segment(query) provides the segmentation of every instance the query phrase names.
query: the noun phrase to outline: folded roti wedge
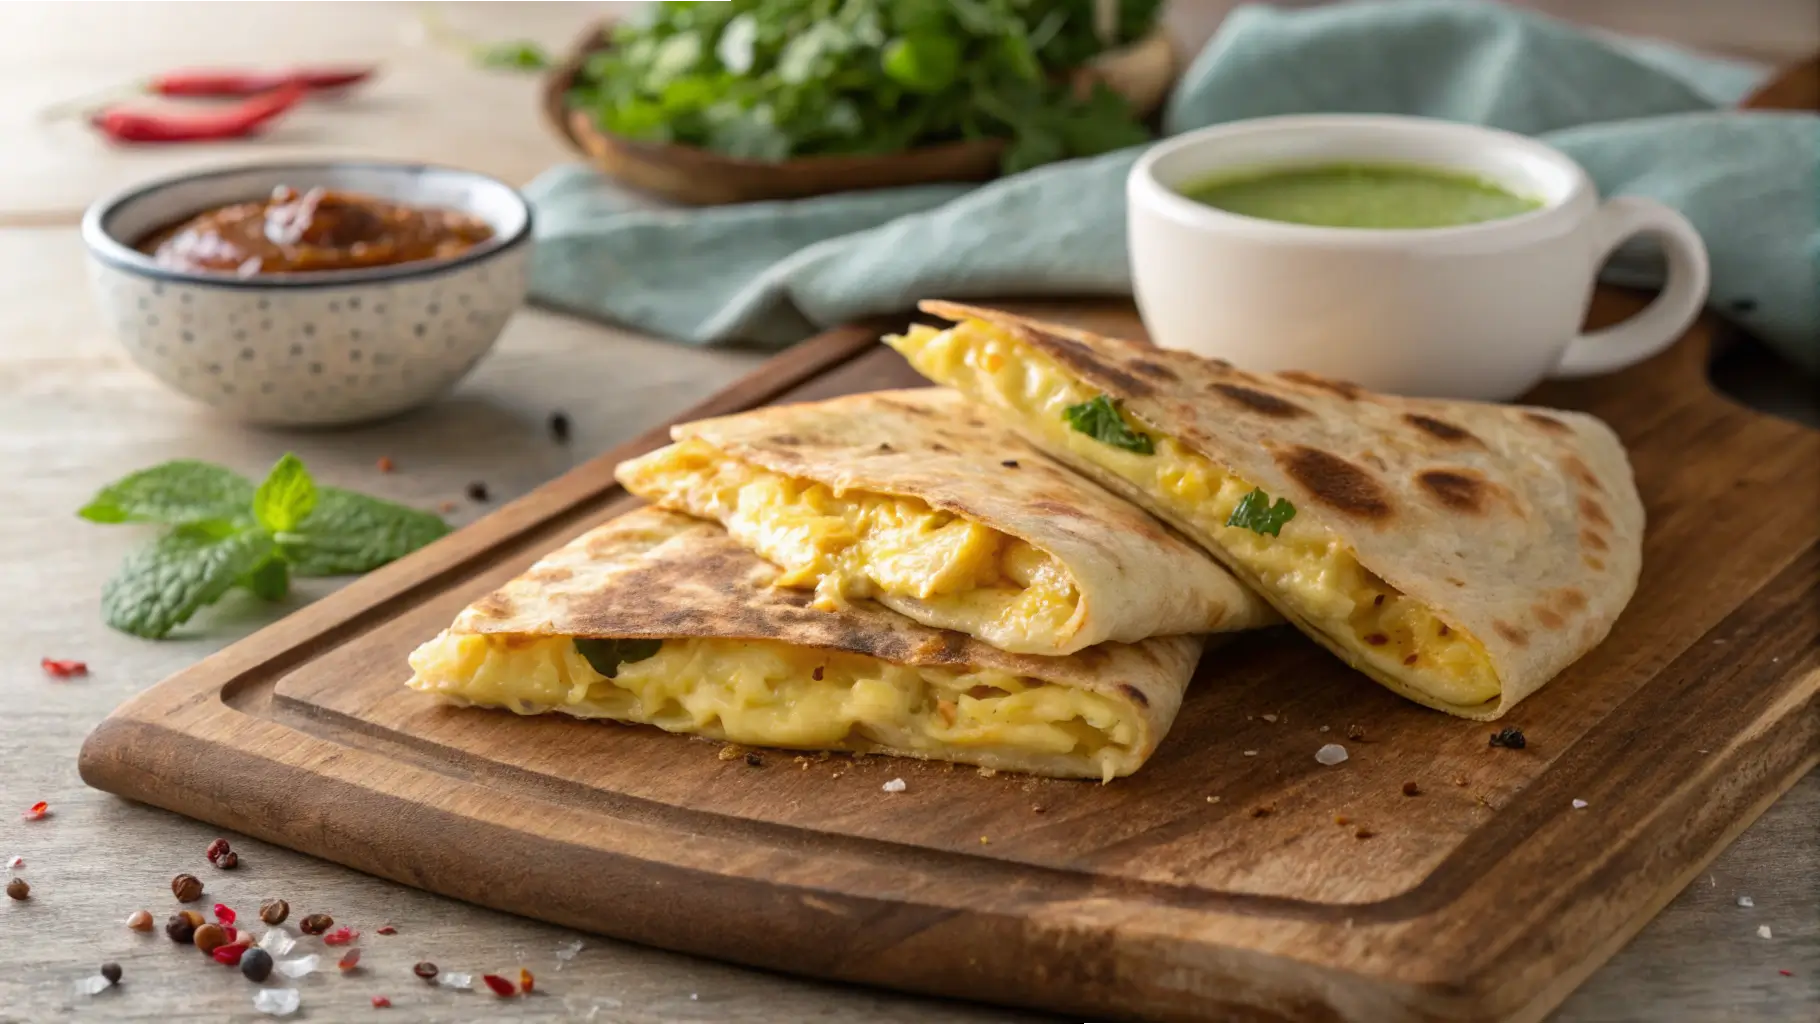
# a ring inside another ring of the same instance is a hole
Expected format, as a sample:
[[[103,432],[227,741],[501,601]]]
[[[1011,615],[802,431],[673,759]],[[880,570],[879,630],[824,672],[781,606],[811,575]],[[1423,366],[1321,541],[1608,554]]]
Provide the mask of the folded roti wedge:
[[[926,302],[922,309],[957,323],[946,331],[920,325],[887,340],[924,375],[998,411],[1033,443],[1175,525],[1223,561],[1310,636],[1380,683],[1413,700],[1465,718],[1496,719],[1603,640],[1636,588],[1645,518],[1624,450],[1607,425],[1582,413],[1481,403],[1397,398],[1302,373],[1250,374],[1220,362],[950,302]]]
[[[1135,506],[1037,451],[1012,430],[950,389],[926,388],[853,395],[683,424],[672,430],[677,443],[618,466],[617,477],[631,492],[661,507],[720,522],[737,541],[783,569],[780,584],[817,590],[817,608],[844,609],[850,599],[872,599],[924,625],[960,631],[1010,652],[1062,656],[1108,641],[1132,643],[1152,636],[1238,630],[1280,621],[1267,604],[1198,547]]]
[[[1063,658],[1009,654],[954,632],[930,629],[867,601],[835,613],[816,610],[809,591],[773,586],[778,569],[743,548],[714,523],[646,507],[591,530],[461,613],[451,627],[412,653],[410,686],[450,702],[655,725],[668,731],[773,747],[879,752],[1061,777],[1109,779],[1130,774],[1143,764],[1172,723],[1205,641],[1181,636],[1096,647]]]

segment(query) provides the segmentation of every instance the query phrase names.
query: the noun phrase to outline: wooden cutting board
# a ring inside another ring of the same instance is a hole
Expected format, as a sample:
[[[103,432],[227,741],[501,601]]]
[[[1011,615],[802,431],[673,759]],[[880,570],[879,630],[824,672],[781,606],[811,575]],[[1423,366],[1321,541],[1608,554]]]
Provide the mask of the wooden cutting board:
[[[1526,750],[1491,749],[1489,729],[1404,703],[1286,629],[1250,635],[1207,656],[1170,735],[1139,775],[1110,785],[1030,779],[881,758],[720,758],[718,746],[645,729],[439,707],[403,689],[406,655],[465,606],[554,547],[633,504],[611,479],[614,464],[665,442],[664,426],[592,461],[442,542],[369,576],[148,690],[109,717],[84,744],[79,767],[89,784],[430,891],[603,934],[779,970],[1110,1019],[1540,1018],[1616,950],[1820,755],[1820,433],[1749,411],[1714,393],[1706,380],[1713,324],[1703,320],[1670,352],[1615,376],[1543,387],[1530,401],[1587,410],[1611,422],[1630,450],[1649,519],[1639,591],[1606,642],[1501,721],[1526,731]],[[834,330],[778,357],[682,419],[920,382],[870,326]],[[1110,333],[1141,333],[1128,304],[1015,307]],[[1637,309],[1638,296],[1601,288],[1591,318],[1606,323]],[[1796,101],[1761,105],[1809,106],[1818,62],[1781,79]],[[1329,769],[1312,756],[1327,741],[1347,745],[1351,759]]]
[[[1534,399],[1603,416],[1629,446],[1649,517],[1640,589],[1608,640],[1508,717],[1530,740],[1521,752],[1489,747],[1490,729],[1404,703],[1287,629],[1248,636],[1207,656],[1174,728],[1144,771],[1111,785],[1037,780],[879,758],[721,760],[718,745],[638,728],[441,707],[403,688],[406,655],[471,601],[581,531],[633,505],[610,476],[615,463],[663,443],[662,429],[596,459],[446,540],[368,577],[145,692],[102,723],[81,751],[81,773],[90,784],[431,891],[603,934],[780,970],[1108,1018],[1474,1018],[1542,1016],[1629,937],[1820,755],[1820,434],[1748,411],[1713,393],[1705,382],[1709,329],[1703,323],[1671,352],[1615,377],[1545,387]],[[919,382],[869,327],[835,330],[783,355],[684,418]],[[1128,306],[1021,307],[1097,329],[1138,332]],[[1352,758],[1329,769],[1313,759],[1324,742],[1344,743]],[[1604,293],[1597,313],[1611,318],[1636,302]],[[909,783],[902,795],[880,791],[895,776]]]

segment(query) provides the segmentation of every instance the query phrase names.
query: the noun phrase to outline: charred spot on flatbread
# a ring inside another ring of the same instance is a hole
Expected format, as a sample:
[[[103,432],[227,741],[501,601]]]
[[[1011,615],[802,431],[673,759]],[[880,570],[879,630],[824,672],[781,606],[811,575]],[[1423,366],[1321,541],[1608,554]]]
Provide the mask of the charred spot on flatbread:
[[[1483,445],[1478,437],[1465,428],[1431,416],[1407,412],[1403,417],[1404,421],[1436,439],[1449,443]]]
[[[511,618],[515,612],[515,606],[508,596],[500,592],[493,592],[483,597],[472,605],[472,611],[480,617],[502,619]]]
[[[1532,424],[1552,433],[1563,434],[1572,434],[1572,428],[1560,420],[1538,412],[1527,411],[1522,415]]]
[[[1148,707],[1150,702],[1142,690],[1132,684],[1122,682],[1117,685],[1117,689],[1134,703],[1142,707]]]
[[[1527,646],[1529,639],[1527,632],[1500,619],[1493,620],[1493,626],[1500,636],[1512,644],[1518,646]]]
[[[1604,492],[1600,481],[1583,460],[1576,455],[1570,454],[1563,457],[1562,464],[1570,477],[1580,484],[1595,491]]]
[[[1175,372],[1166,366],[1153,361],[1140,359],[1132,362],[1132,369],[1136,372],[1155,379],[1170,381],[1179,381],[1179,377]]]
[[[1036,329],[1025,325],[1020,325],[1017,330],[1027,336],[1032,343],[1064,365],[1090,380],[1104,380],[1124,397],[1146,397],[1155,394],[1155,388],[1147,381],[1141,379],[1115,365],[1088,346],[1076,340]]]
[[[570,579],[573,574],[572,570],[562,566],[545,566],[535,568],[526,575],[525,579],[530,582],[541,583],[559,583]]]
[[[1584,592],[1575,587],[1563,587],[1554,592],[1558,604],[1569,612],[1578,611],[1585,608],[1588,604],[1588,599]]]
[[[784,447],[794,447],[803,444],[803,439],[795,434],[784,433],[770,436],[766,440],[768,444]]]
[[[1348,400],[1357,400],[1364,390],[1357,385],[1346,381],[1323,377],[1306,371],[1290,370],[1278,374],[1279,378],[1322,390]]]
[[[1584,519],[1599,526],[1610,527],[1612,523],[1604,508],[1595,500],[1587,496],[1581,496],[1578,502],[1578,510]]]
[[[1276,462],[1315,500],[1347,515],[1365,519],[1384,519],[1393,513],[1388,492],[1368,471],[1334,454],[1318,449],[1298,445],[1275,454]]]
[[[1581,546],[1589,550],[1603,552],[1609,550],[1609,544],[1601,534],[1589,528],[1582,528],[1579,535]]]
[[[1565,624],[1565,620],[1552,609],[1544,605],[1537,604],[1531,606],[1531,611],[1538,622],[1548,629],[1561,629]]]
[[[1241,385],[1220,382],[1213,385],[1213,390],[1238,405],[1265,416],[1284,419],[1292,419],[1309,414],[1303,408],[1274,394]]]
[[[1474,515],[1484,515],[1492,486],[1475,471],[1450,469],[1430,469],[1417,474],[1416,481],[1421,490],[1440,504],[1453,511]]]

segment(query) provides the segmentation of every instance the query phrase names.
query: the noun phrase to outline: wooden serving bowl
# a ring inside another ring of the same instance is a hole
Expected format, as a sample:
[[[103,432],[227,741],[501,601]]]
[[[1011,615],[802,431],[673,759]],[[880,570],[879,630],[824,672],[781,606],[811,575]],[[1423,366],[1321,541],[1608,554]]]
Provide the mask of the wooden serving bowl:
[[[585,111],[569,110],[565,99],[588,56],[610,44],[604,24],[586,33],[565,62],[552,71],[544,83],[543,110],[554,130],[606,174],[630,186],[682,204],[709,205],[804,197],[846,191],[935,183],[985,181],[997,176],[1005,142],[997,139],[969,140],[919,147],[895,154],[810,156],[772,162],[735,158],[698,147],[633,140],[605,133]],[[1138,42],[1106,54],[1074,73],[1074,84],[1082,90],[1099,81],[1123,95],[1141,116],[1148,116],[1160,105],[1174,81],[1177,63],[1170,43],[1160,30]]]

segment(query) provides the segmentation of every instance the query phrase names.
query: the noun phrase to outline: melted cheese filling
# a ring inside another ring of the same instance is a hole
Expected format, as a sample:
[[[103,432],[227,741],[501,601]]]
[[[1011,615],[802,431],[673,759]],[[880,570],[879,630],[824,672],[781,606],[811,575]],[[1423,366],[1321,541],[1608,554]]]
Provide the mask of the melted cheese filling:
[[[705,440],[690,438],[623,465],[620,476],[636,494],[665,507],[721,522],[736,541],[784,570],[776,584],[816,590],[815,607],[839,611],[849,599],[874,599],[923,624],[963,632],[1012,653],[1056,654],[1068,651],[1067,639],[1078,630],[1082,604],[1073,576],[1052,556],[1022,540],[912,498],[859,491],[837,492],[823,484],[788,476],[733,458]]]
[[[1133,770],[1141,729],[1128,709],[1096,693],[992,670],[965,671],[896,665],[858,654],[797,647],[779,642],[693,638],[666,640],[655,656],[619,665],[615,678],[606,678],[581,655],[571,638],[444,633],[414,651],[410,687],[455,701],[533,714],[554,710],[585,718],[607,718],[752,745],[817,750],[863,750],[884,747],[918,756],[1003,767],[1037,763],[1107,780]]]
[[[1338,654],[1367,673],[1411,684],[1444,703],[1467,708],[1496,700],[1502,688],[1489,658],[1478,640],[1446,625],[1429,608],[1409,598],[1361,565],[1348,545],[1302,517],[1290,520],[1275,537],[1225,525],[1235,506],[1254,486],[1124,412],[1128,425],[1153,437],[1155,455],[1143,455],[1112,446],[1071,428],[1063,410],[1096,397],[1098,392],[1004,330],[983,322],[967,321],[943,332],[920,325],[887,340],[925,376],[1010,413],[1046,443],[1111,472],[1159,499],[1172,514],[1217,542],[1231,564],[1303,622],[1313,624]]]

